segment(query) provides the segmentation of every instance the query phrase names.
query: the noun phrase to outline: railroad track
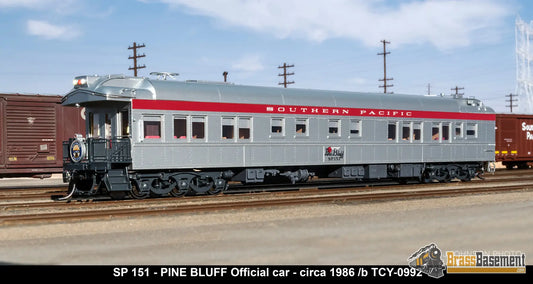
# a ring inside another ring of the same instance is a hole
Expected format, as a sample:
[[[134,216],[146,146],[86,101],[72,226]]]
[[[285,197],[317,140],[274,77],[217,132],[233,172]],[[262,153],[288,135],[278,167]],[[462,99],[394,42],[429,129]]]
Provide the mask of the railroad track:
[[[283,206],[294,206],[308,204],[333,203],[362,203],[395,200],[404,200],[478,194],[485,194],[514,191],[533,191],[533,178],[528,178],[517,181],[502,180],[491,182],[484,182],[436,184],[397,186],[391,186],[375,188],[343,188],[323,190],[314,190],[306,189],[299,191],[275,192],[267,192],[247,194],[225,194],[213,196],[197,197],[168,198],[140,200],[77,202],[66,203],[58,202],[7,204],[0,205],[0,226],[33,223],[70,222],[146,216],[181,214],[227,210],[237,210],[253,208]]]
[[[378,182],[367,184],[356,183],[348,181],[335,179],[322,179],[320,180],[313,180],[307,183],[292,185],[275,185],[277,186],[259,184],[255,185],[233,185],[226,194],[245,193],[268,191],[284,191],[314,189],[328,189],[352,187],[358,188],[379,187],[384,185],[389,186],[398,184],[395,182]],[[55,186],[53,187],[21,188],[12,189],[0,188],[0,207],[6,204],[32,204],[32,206],[48,206],[44,203],[50,203],[57,197],[65,196],[67,191],[66,185],[61,187]],[[530,180],[533,182],[533,170],[506,170],[504,171],[499,171],[494,175],[487,175],[487,179],[483,180],[475,179],[469,183],[490,183],[513,179]],[[109,196],[102,198],[96,198],[90,200],[110,200]],[[79,201],[85,201],[83,197],[76,199]],[[413,184],[410,186],[426,186],[422,184],[417,185]]]
[[[20,202],[42,200],[50,200],[51,195],[63,195],[67,192],[67,187],[65,186],[63,187],[49,187],[27,188],[23,189],[19,188],[15,189],[4,189],[0,190],[0,204],[3,202],[10,202],[18,201]]]

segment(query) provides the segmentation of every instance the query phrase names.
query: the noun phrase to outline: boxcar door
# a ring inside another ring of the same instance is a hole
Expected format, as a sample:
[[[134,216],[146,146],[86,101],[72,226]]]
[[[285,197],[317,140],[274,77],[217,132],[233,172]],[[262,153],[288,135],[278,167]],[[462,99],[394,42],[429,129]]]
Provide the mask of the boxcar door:
[[[5,146],[7,159],[6,163],[9,168],[24,167],[33,169],[44,168],[52,166],[56,163],[56,154],[55,141],[57,140],[56,133],[56,103],[43,101],[14,101],[8,101],[5,108],[6,130],[6,137]]]
[[[4,147],[5,135],[4,114],[4,101],[2,98],[0,101],[0,169],[3,169],[5,166]]]

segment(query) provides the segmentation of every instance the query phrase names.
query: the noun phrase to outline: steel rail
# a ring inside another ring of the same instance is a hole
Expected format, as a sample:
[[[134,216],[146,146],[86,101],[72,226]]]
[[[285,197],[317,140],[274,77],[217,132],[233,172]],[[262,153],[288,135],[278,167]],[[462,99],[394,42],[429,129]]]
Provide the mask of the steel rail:
[[[457,196],[464,195],[497,193],[515,191],[533,191],[533,185],[529,184],[514,185],[514,186],[505,185],[492,187],[454,188],[435,189],[393,190],[374,192],[350,192],[335,194],[325,194],[298,196],[279,196],[266,195],[256,200],[241,198],[243,200],[230,201],[210,199],[213,202],[198,202],[194,204],[175,202],[170,204],[158,205],[153,203],[135,208],[95,209],[91,207],[87,210],[62,212],[40,213],[0,216],[0,225],[18,224],[25,223],[59,222],[105,219],[111,219],[121,217],[130,217],[164,215],[183,213],[192,213],[253,208],[311,204],[360,202],[361,203],[396,200],[410,200],[427,198]],[[125,202],[123,206],[129,206]]]

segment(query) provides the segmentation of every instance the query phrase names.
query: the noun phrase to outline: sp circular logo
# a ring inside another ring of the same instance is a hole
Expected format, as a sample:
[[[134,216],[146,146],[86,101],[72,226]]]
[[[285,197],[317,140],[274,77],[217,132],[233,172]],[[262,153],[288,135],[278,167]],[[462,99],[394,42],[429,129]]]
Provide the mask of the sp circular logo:
[[[84,158],[85,154],[85,146],[83,142],[77,139],[73,141],[70,146],[70,157],[73,162],[79,162]]]

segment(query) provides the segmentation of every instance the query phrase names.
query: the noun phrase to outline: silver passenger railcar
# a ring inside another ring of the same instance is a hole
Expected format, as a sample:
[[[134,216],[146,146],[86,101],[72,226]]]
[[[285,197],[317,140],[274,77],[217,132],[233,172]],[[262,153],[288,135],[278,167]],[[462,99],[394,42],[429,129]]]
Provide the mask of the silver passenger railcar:
[[[447,182],[455,178],[466,181],[485,171],[494,160],[495,136],[495,115],[492,109],[483,105],[478,99],[466,98],[349,92],[243,86],[221,83],[194,81],[157,80],[118,75],[114,76],[81,76],[74,79],[74,89],[64,97],[63,104],[87,107],[87,133],[79,135],[64,144],[64,180],[70,182],[72,193],[91,195],[102,190],[117,198],[129,192],[133,197],[142,198],[152,195],[183,195],[189,192],[204,193],[217,193],[228,188],[228,182],[257,183],[281,179],[294,183],[307,181],[312,176],[344,178],[358,180],[392,179]]]

